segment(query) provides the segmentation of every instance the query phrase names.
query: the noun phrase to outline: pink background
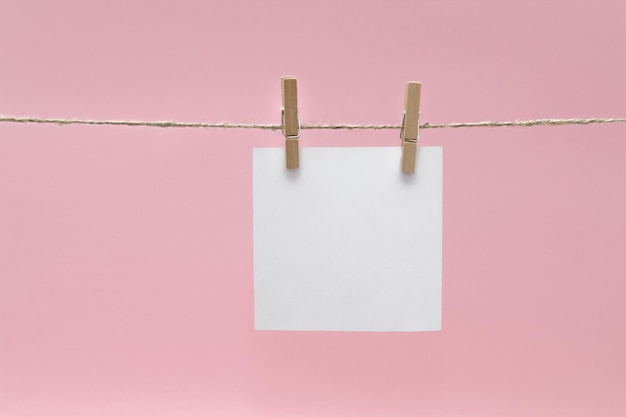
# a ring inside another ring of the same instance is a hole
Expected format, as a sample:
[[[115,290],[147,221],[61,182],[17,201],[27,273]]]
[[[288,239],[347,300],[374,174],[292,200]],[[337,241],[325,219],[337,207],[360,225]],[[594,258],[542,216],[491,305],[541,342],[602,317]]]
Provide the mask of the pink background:
[[[626,411],[626,197],[626,125],[500,129],[423,130],[421,144],[444,146],[444,290],[443,331],[405,334],[254,332],[253,325],[251,150],[253,146],[283,146],[280,132],[261,131],[20,125],[0,124],[0,415],[4,417],[57,416],[491,416],[623,416]],[[405,81],[422,80],[422,122],[528,119],[538,117],[625,116],[626,64],[621,47],[626,36],[626,4],[620,1],[322,2],[270,1],[19,1],[0,4],[0,113],[51,117],[279,123],[280,75],[298,75],[301,115],[303,122],[400,123]],[[398,132],[304,131],[301,146],[399,146]]]

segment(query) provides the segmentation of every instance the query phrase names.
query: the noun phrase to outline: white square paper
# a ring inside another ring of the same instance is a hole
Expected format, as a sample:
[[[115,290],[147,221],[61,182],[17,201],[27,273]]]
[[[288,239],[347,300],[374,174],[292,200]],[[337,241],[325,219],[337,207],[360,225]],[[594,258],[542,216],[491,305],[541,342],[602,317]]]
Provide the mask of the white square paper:
[[[416,174],[401,174],[401,147],[379,148],[300,148],[300,170],[286,171],[284,148],[254,148],[253,163],[254,248],[255,325],[256,330],[400,331],[429,331],[441,329],[442,253],[442,149],[438,147],[418,147]]]

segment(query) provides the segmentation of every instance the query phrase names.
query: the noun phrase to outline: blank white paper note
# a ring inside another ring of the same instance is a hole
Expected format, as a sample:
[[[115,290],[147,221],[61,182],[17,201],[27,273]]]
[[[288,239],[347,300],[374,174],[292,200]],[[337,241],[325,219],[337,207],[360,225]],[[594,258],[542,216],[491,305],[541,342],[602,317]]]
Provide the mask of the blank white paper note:
[[[442,147],[418,147],[416,174],[401,174],[401,147],[300,148],[300,169],[291,172],[285,169],[285,151],[281,148],[256,148],[253,152],[253,216],[255,329],[260,330],[379,331],[441,331],[442,264]]]

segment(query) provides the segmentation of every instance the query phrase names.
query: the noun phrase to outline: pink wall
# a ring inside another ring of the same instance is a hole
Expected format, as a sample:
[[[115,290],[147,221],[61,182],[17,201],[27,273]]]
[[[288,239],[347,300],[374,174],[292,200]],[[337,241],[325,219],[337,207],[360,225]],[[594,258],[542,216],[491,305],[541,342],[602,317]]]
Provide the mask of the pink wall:
[[[0,124],[0,415],[4,417],[59,416],[272,416],[623,416],[626,408],[626,215],[626,125],[500,129],[423,130],[421,144],[444,146],[444,302],[442,332],[401,334],[253,332],[251,147],[283,145],[280,132],[23,125]],[[315,1],[104,1],[5,1],[0,7],[0,113],[54,117],[279,123],[280,75],[297,75],[303,122],[400,123],[405,81],[422,81],[422,121],[431,122],[526,119],[538,117],[625,116],[626,64],[621,47],[626,36],[626,3],[618,1],[517,2]],[[301,146],[396,146],[398,132],[304,131]]]

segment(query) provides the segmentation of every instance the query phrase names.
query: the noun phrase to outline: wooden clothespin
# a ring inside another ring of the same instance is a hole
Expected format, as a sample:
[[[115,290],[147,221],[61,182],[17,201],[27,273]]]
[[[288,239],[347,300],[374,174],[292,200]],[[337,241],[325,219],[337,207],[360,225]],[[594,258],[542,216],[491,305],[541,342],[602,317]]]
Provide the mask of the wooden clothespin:
[[[419,116],[421,87],[421,83],[417,82],[408,82],[406,85],[403,120],[400,135],[402,142],[402,172],[409,174],[415,172],[417,148],[417,142],[419,138]]]
[[[297,79],[294,77],[281,77],[282,99],[282,122],[283,132],[285,136],[286,164],[286,169],[299,169],[299,152],[298,139],[301,134],[301,128],[299,118],[297,100]]]

